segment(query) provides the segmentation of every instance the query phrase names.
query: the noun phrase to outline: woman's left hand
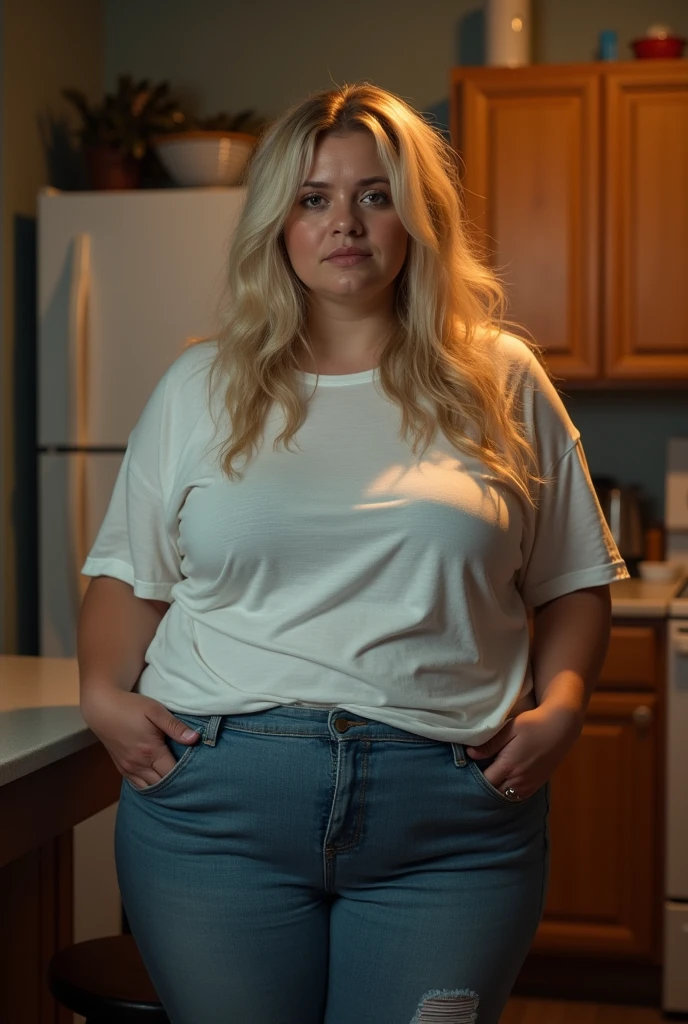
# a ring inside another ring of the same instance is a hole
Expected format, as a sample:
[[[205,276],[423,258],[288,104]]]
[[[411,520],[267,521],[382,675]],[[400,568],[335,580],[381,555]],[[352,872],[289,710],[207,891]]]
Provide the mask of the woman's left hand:
[[[537,708],[523,712],[507,722],[501,730],[487,742],[477,747],[467,746],[465,750],[472,759],[489,758],[499,751],[495,760],[483,773],[488,782],[502,791],[511,786],[522,800],[531,796],[550,779],[555,770],[578,739],[583,727],[584,713],[570,708],[545,702]]]

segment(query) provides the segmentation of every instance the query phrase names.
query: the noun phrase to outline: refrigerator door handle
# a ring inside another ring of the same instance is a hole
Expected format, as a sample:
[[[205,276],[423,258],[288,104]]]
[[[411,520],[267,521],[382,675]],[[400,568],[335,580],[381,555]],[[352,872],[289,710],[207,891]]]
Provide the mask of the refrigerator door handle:
[[[88,443],[87,404],[88,309],[91,272],[90,260],[91,254],[91,235],[83,233],[74,237],[73,250],[72,275],[70,284],[68,338],[69,380],[74,390],[69,397],[70,433],[71,444],[84,448]]]
[[[69,300],[69,378],[74,389],[69,401],[70,435],[73,444],[81,448],[88,444],[87,402],[88,309],[91,272],[91,236],[82,232],[74,238],[72,273]],[[88,584],[88,578],[81,575],[81,569],[87,557],[86,456],[85,452],[75,452],[68,460],[68,490],[71,564],[73,568],[72,588],[75,599],[75,608],[79,609]]]
[[[74,452],[67,457],[68,491],[68,519],[70,534],[70,556],[69,563],[74,568],[70,588],[74,596],[74,605],[77,616],[90,579],[82,575],[81,570],[88,554],[87,536],[86,480],[87,452]]]

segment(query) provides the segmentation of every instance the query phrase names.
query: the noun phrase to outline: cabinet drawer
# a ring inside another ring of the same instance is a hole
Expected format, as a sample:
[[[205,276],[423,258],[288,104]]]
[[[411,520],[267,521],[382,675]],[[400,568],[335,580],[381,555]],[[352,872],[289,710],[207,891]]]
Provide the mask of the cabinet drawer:
[[[659,642],[658,631],[654,626],[612,625],[610,641],[607,655],[598,680],[598,687],[632,689],[657,689],[659,673]]]

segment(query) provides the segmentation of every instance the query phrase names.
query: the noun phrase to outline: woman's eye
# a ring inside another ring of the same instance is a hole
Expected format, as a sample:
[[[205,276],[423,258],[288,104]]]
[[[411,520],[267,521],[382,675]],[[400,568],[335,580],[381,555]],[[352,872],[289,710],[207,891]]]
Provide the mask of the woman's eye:
[[[375,202],[370,205],[381,206],[387,204],[389,201],[389,197],[383,192],[379,191],[375,191],[366,194],[363,198],[367,199],[371,197],[379,197],[380,201]],[[309,200],[320,199],[324,198],[318,194],[310,194],[302,199],[300,205],[304,206],[308,209],[318,209],[320,204],[316,206],[310,204]]]
[[[371,192],[364,198],[367,198],[371,196],[375,196],[380,197],[381,201],[372,205],[383,205],[389,201],[389,197],[383,192]]]

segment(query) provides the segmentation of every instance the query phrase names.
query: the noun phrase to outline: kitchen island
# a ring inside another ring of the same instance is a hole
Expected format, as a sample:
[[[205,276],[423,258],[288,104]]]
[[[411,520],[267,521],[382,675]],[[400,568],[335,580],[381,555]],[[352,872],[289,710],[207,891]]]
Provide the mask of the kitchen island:
[[[15,1024],[72,1024],[73,1013],[57,1004],[49,992],[44,976],[52,953],[74,941],[73,827],[118,802],[122,780],[108,753],[82,719],[79,707],[78,667],[75,659],[10,656],[0,656],[0,929],[0,1021]]]

